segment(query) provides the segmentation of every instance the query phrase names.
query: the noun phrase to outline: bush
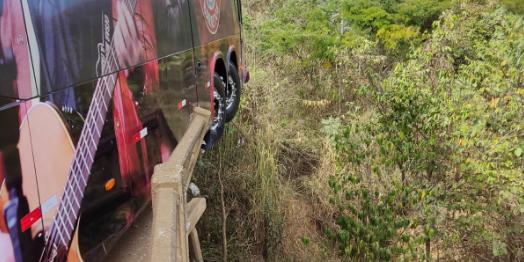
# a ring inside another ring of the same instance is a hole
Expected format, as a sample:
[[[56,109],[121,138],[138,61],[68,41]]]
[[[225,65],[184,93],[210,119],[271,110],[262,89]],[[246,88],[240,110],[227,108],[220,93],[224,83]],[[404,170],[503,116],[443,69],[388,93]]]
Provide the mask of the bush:
[[[363,94],[375,102],[360,112],[354,110],[345,116],[346,124],[339,123],[338,132],[326,128],[339,155],[338,163],[342,171],[339,180],[348,174],[366,182],[357,186],[358,190],[344,189],[350,196],[340,212],[343,220],[334,231],[343,234],[336,239],[343,252],[350,245],[349,256],[373,253],[372,259],[387,259],[386,253],[396,256],[405,256],[406,250],[430,259],[432,246],[461,250],[457,252],[448,251],[449,258],[457,259],[456,254],[492,260],[501,259],[512,261],[523,258],[524,184],[524,106],[524,21],[522,17],[500,9],[471,4],[448,13],[438,23],[426,43],[412,52],[406,61],[397,65],[378,91],[366,89]],[[385,237],[403,238],[405,230],[392,224],[380,224],[384,228],[370,227],[366,222],[380,220],[407,220],[412,229],[408,235],[419,240],[405,244],[413,248],[391,245],[392,241],[379,242],[378,246],[364,237],[366,249],[359,248],[357,253],[353,252],[354,241],[362,241],[361,232],[389,230],[394,233]],[[399,190],[419,193],[420,198],[399,198],[393,203],[383,205],[383,197]],[[357,232],[346,229],[348,223],[353,227],[365,229]],[[407,201],[410,205],[401,205],[401,213],[398,205]],[[330,126],[337,121],[330,121],[325,123]],[[334,183],[335,191],[342,190]],[[367,115],[368,119],[362,119],[361,114]],[[369,191],[376,196],[369,198]]]
[[[264,51],[274,57],[285,55],[290,59],[295,60],[307,71],[315,68],[320,64],[334,64],[336,60],[336,50],[355,47],[342,40],[362,36],[372,39],[377,39],[384,47],[386,52],[391,55],[401,57],[406,53],[409,47],[423,39],[423,32],[431,30],[432,22],[437,19],[442,11],[451,6],[451,0],[433,1],[429,0],[419,1],[407,0],[399,1],[377,0],[372,1],[364,0],[310,0],[304,1],[290,0],[283,3],[275,12],[275,18],[268,21],[261,26],[262,40],[261,46]]]

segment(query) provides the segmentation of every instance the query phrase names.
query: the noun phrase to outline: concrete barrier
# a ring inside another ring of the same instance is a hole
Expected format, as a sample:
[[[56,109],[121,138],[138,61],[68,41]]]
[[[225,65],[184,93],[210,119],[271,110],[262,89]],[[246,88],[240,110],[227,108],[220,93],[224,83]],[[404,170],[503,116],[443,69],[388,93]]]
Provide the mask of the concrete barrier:
[[[198,236],[195,226],[205,210],[206,202],[204,198],[196,198],[187,204],[186,194],[200,150],[201,144],[210,124],[210,111],[196,107],[193,112],[190,125],[168,161],[155,167],[152,183],[152,201],[153,209],[152,242],[150,261],[169,261],[186,262],[190,259],[188,237],[191,237],[192,252],[192,258],[198,261],[203,261]]]

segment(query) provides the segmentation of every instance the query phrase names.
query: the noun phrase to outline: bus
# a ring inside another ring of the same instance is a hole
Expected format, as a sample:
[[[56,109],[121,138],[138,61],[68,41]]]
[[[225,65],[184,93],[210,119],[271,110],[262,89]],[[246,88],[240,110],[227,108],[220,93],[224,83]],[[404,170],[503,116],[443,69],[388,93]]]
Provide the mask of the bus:
[[[242,51],[242,14],[240,0],[0,0],[0,261],[89,261],[102,259],[151,201],[151,179],[155,165],[166,161],[188,127],[194,106],[211,110],[210,126],[202,145],[208,150],[220,139],[225,124],[233,119],[239,108],[242,85],[250,79]]]

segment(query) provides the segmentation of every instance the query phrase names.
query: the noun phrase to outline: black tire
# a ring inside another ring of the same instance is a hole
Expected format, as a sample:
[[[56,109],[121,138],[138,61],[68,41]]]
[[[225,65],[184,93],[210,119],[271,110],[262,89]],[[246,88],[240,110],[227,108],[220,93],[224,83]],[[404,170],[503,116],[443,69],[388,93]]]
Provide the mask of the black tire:
[[[229,70],[227,86],[226,99],[226,122],[229,122],[233,120],[238,110],[240,105],[241,95],[241,80],[235,65],[231,62],[229,65]]]
[[[214,73],[214,99],[212,105],[211,105],[214,109],[214,114],[211,126],[204,138],[205,143],[203,146],[204,149],[211,149],[218,141],[222,137],[224,130],[226,111],[226,98],[225,93],[226,85],[222,77],[218,73]]]

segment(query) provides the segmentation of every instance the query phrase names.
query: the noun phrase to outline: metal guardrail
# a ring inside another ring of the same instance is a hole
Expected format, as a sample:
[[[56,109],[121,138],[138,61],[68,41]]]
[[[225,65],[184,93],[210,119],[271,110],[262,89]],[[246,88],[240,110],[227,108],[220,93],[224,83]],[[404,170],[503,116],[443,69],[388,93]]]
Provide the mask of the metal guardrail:
[[[167,162],[156,166],[152,180],[152,199],[153,213],[152,240],[150,261],[172,261],[183,262],[190,261],[190,244],[191,246],[191,259],[198,261],[203,261],[196,225],[206,208],[206,198],[194,198],[188,203],[186,199],[186,194],[200,150],[201,144],[210,124],[210,111],[198,107],[193,110],[192,119],[189,127]]]

